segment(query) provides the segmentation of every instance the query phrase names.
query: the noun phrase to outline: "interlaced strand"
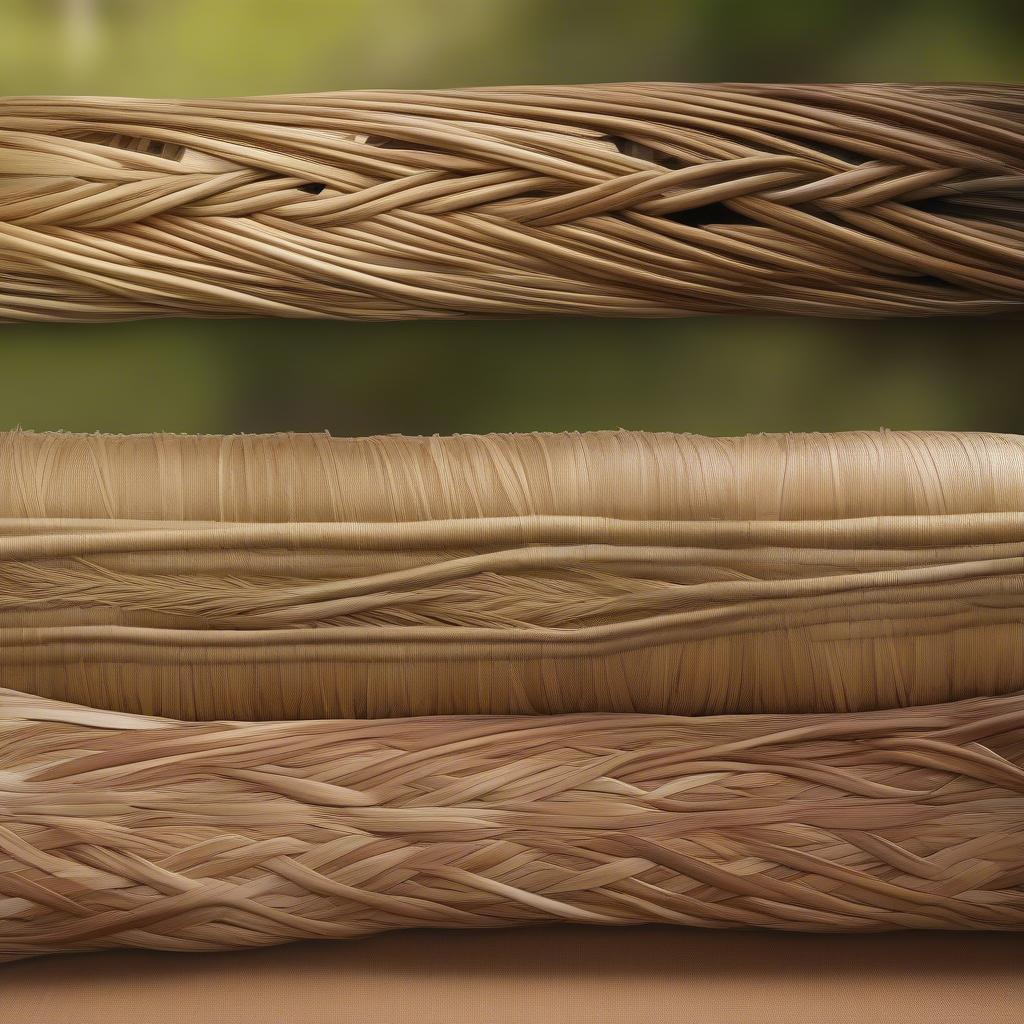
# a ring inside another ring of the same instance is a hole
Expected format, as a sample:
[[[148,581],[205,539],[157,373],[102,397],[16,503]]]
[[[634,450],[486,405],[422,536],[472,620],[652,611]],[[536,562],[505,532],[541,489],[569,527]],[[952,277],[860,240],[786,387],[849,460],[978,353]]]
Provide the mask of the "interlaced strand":
[[[691,85],[650,83],[411,92],[361,92],[200,101],[81,98],[9,98],[0,104],[0,320],[109,320],[170,315],[334,317],[370,319],[568,315],[651,316],[742,312],[847,316],[1003,313],[1024,307],[1024,87],[1008,85]]]
[[[851,932],[897,929],[1024,929],[1024,697],[1018,695],[874,713],[693,719],[638,714],[265,723],[180,723],[81,708],[0,689],[0,960],[58,951],[132,946],[169,950],[207,950],[351,936],[406,927],[494,927],[548,921],[617,925],[656,922],[693,926]]]

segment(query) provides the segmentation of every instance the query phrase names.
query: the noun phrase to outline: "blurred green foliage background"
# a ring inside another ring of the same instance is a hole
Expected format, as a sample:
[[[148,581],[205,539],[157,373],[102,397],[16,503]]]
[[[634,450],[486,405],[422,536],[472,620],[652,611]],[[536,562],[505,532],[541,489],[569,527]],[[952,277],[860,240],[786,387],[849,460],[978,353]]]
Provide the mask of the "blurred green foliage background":
[[[887,427],[1024,430],[1020,393],[1024,370],[1021,321],[924,320],[873,323],[746,318],[730,320],[481,322],[373,325],[278,321],[167,321],[110,325],[0,326],[0,427],[119,431],[327,430],[342,434],[632,427],[718,433]],[[811,0],[199,0],[0,0],[0,92],[192,96],[358,88],[626,80],[1018,80],[1024,70],[1024,5],[1017,0],[815,2]]]

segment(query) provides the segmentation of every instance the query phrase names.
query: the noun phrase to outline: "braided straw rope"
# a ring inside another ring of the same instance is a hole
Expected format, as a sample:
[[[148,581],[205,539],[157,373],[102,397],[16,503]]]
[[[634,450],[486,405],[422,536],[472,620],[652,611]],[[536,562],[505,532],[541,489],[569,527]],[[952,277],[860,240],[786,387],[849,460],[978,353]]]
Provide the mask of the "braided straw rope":
[[[873,713],[695,719],[636,715],[197,724],[115,714],[0,690],[0,958],[120,945],[184,951],[268,945],[301,939],[347,937],[402,927],[496,927],[550,920],[619,925],[642,922],[820,931],[905,929],[1024,929],[1024,695]]]
[[[620,84],[417,92],[364,92],[203,101],[29,97],[0,101],[0,318],[8,320],[107,320],[168,315],[213,316],[265,315],[380,319],[570,314],[644,316],[742,312],[851,316],[1019,312],[1024,298],[1024,87],[1009,85],[740,85]]]
[[[190,719],[368,717],[432,714],[628,711],[683,713],[835,711],[930,703],[1017,690],[1024,674],[1024,438],[997,435],[894,432],[718,438],[628,433],[341,439],[316,434],[239,437],[108,436],[0,434],[0,676],[7,687],[92,706]]]

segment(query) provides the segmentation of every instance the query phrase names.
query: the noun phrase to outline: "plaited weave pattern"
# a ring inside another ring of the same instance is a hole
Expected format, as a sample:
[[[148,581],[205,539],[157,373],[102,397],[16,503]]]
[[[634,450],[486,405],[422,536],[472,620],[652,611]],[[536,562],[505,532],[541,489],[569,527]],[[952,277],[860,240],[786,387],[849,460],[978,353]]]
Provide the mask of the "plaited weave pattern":
[[[17,433],[0,435],[0,677],[8,687],[93,706],[191,719],[255,719],[596,711],[683,713],[838,711],[930,703],[1017,690],[1024,676],[1024,439],[1001,435],[892,432],[723,438],[631,433],[336,439],[321,434],[237,437],[93,436]]]
[[[643,922],[821,931],[872,931],[898,928],[1007,930],[1024,928],[1024,695],[882,712],[804,716],[732,716],[698,719],[635,715],[484,717],[273,723],[178,723],[76,707],[0,690],[0,958],[119,945],[183,951],[269,945],[298,939],[344,937],[403,927],[494,927],[551,920],[615,925]]]
[[[108,320],[169,315],[335,317],[372,319],[557,315],[650,316],[737,312],[846,316],[1002,313],[1024,306],[1024,87],[1013,85],[692,85],[651,83],[412,92],[362,92],[220,100],[163,100],[27,97],[0,101],[0,320]]]

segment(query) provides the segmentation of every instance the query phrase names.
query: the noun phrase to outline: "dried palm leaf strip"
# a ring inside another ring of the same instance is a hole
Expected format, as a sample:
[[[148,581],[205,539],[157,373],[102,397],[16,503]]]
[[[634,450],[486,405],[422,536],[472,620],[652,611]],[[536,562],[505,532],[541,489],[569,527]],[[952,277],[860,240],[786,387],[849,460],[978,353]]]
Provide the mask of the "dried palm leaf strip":
[[[100,707],[194,719],[372,717],[413,714],[620,711],[687,713],[830,711],[929,703],[1018,689],[1024,670],[1024,439],[998,435],[895,432],[717,438],[621,432],[438,438],[87,436],[17,432],[0,436],[0,678],[11,688]]]

